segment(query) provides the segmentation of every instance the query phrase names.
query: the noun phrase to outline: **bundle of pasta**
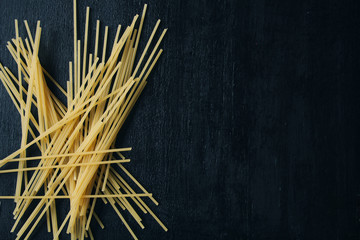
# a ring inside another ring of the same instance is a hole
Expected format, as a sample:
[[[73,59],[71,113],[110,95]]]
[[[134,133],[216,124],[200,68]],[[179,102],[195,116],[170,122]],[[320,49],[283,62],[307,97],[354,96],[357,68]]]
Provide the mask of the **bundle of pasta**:
[[[113,148],[118,133],[146,84],[146,80],[162,52],[159,46],[166,32],[165,28],[151,51],[149,49],[161,21],[158,20],[136,65],[135,61],[147,6],[145,4],[138,29],[134,28],[139,16],[133,18],[131,25],[122,32],[119,24],[110,55],[106,58],[108,26],[105,30],[101,59],[98,55],[100,21],[96,25],[95,49],[93,54],[88,54],[89,6],[86,12],[85,34],[82,48],[81,41],[77,39],[76,2],[74,0],[74,59],[69,64],[69,79],[66,92],[45,70],[40,63],[38,56],[41,32],[40,22],[38,21],[34,37],[31,33],[28,23],[24,21],[28,37],[24,40],[19,36],[18,23],[15,19],[16,38],[7,43],[7,47],[17,64],[18,68],[17,76],[0,64],[0,78],[21,116],[22,137],[21,148],[0,161],[0,167],[10,162],[18,162],[18,168],[1,170],[0,173],[17,172],[17,182],[15,196],[1,196],[1,198],[15,199],[16,206],[13,213],[15,221],[12,232],[19,228],[16,239],[28,239],[42,218],[46,217],[48,231],[53,233],[53,239],[58,239],[59,235],[67,224],[66,233],[71,234],[71,239],[93,238],[89,223],[94,219],[103,227],[101,220],[94,210],[97,198],[111,205],[134,239],[135,235],[118,208],[128,212],[136,221],[140,227],[144,228],[141,217],[134,207],[135,206],[143,212],[151,214],[166,232],[167,229],[151,210],[142,198],[147,197],[157,205],[157,201],[144,188],[124,167],[124,163],[129,162],[122,153],[132,148]],[[59,226],[55,199],[69,199],[70,210]],[[62,103],[47,86],[47,80],[51,81],[67,97],[67,106]],[[39,156],[27,156],[27,148],[36,144],[42,154]],[[37,163],[37,167],[27,167],[29,161]],[[131,185],[142,191],[138,194]],[[22,218],[24,223],[20,228],[19,224]],[[35,207],[29,207],[31,203],[35,203]],[[131,179],[130,183],[125,179]]]

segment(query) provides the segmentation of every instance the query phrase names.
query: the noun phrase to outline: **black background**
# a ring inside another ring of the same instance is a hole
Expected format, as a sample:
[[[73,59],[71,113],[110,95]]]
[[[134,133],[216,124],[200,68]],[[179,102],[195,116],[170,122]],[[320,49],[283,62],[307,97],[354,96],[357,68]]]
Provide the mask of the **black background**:
[[[149,202],[155,212],[167,225],[169,232],[165,233],[150,216],[143,216],[146,229],[142,230],[129,218],[131,226],[140,239],[359,239],[360,191],[359,109],[360,105],[359,80],[360,9],[356,1],[268,1],[262,0],[234,1],[165,1],[110,1],[80,1],[78,5],[79,31],[83,34],[86,5],[91,7],[90,28],[94,37],[96,19],[101,19],[102,33],[106,24],[110,26],[110,40],[114,37],[117,24],[129,24],[134,14],[141,13],[144,2],[149,4],[141,48],[158,18],[162,19],[161,28],[170,28],[162,46],[165,51],[153,73],[146,88],[119,135],[118,147],[133,146],[133,151],[128,155],[132,160],[128,167],[136,178],[153,194],[160,204],[157,208]],[[73,57],[72,1],[13,1],[0,1],[0,61],[16,73],[16,67],[5,46],[6,42],[15,36],[14,19],[27,19],[34,30],[37,19],[41,20],[42,32],[40,59],[44,67],[64,86],[68,76],[68,63]],[[2,85],[0,91],[0,157],[4,157],[19,148],[21,138],[20,117]],[[131,238],[129,234],[110,206],[99,204],[97,210],[106,226],[103,231],[94,223],[93,228],[95,239],[110,239]],[[15,234],[9,234],[13,221],[10,211],[15,207],[11,200],[0,200],[0,239],[15,239]],[[15,187],[15,174],[0,175],[0,195],[13,195]],[[44,225],[33,234],[33,239],[51,239]],[[63,213],[68,209],[67,202],[63,202]],[[21,25],[21,35],[25,37],[25,30]]]

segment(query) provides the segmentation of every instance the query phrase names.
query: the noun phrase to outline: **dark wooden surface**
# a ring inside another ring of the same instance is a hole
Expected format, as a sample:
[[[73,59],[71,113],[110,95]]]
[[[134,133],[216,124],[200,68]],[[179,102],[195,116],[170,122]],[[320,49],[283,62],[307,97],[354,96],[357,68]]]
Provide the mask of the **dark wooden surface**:
[[[359,109],[360,105],[359,80],[360,9],[356,1],[213,1],[146,1],[149,5],[144,36],[148,37],[157,18],[162,18],[161,27],[169,27],[163,46],[165,51],[152,75],[144,92],[119,135],[118,147],[132,146],[130,170],[161,203],[158,207],[149,204],[170,229],[165,234],[150,216],[143,217],[146,229],[142,230],[130,219],[134,230],[140,239],[359,239],[360,187]],[[72,57],[72,1],[0,1],[0,61],[16,72],[16,68],[5,46],[6,42],[14,36],[13,19],[28,19],[34,29],[36,19],[42,20],[43,32],[41,42],[40,59],[47,70],[64,86],[68,73],[68,62]],[[117,23],[129,24],[133,15],[141,12],[144,1],[109,1],[80,1],[78,6],[80,22],[84,23],[86,4],[91,7],[91,26],[93,36],[97,17],[110,28],[110,35],[113,40]],[[20,146],[20,117],[2,85],[0,91],[0,157],[5,157]],[[110,239],[131,238],[129,234],[110,206],[100,204],[97,208],[106,226],[104,230],[93,224],[95,239]],[[15,234],[9,233],[12,224],[11,213],[14,204],[8,200],[0,200],[0,239],[15,239]],[[0,195],[14,194],[15,175],[0,175]],[[33,235],[33,239],[51,239],[43,224]],[[61,206],[65,211],[68,207],[65,201]]]

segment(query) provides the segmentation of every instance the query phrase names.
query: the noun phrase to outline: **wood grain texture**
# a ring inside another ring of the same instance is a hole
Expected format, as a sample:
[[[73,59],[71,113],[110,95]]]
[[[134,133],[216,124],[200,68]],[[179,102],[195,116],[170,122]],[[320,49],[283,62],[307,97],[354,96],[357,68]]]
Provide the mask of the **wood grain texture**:
[[[157,18],[163,19],[161,26],[169,28],[163,47],[165,51],[152,75],[144,92],[120,133],[117,142],[118,147],[132,146],[130,169],[133,174],[159,200],[160,205],[152,208],[170,229],[167,234],[148,216],[144,217],[145,230],[141,230],[130,220],[134,230],[140,239],[359,239],[360,188],[359,111],[360,105],[359,82],[360,30],[359,7],[355,0],[346,4],[341,1],[210,1],[182,0],[120,1],[109,0],[105,1],[78,1],[80,22],[84,24],[86,4],[91,7],[90,27],[92,40],[95,32],[95,21],[99,18],[103,26],[110,25],[110,40],[115,34],[117,23],[129,24],[133,15],[141,12],[144,2],[149,4],[144,37],[148,36]],[[33,27],[39,18],[43,25],[40,59],[46,69],[64,86],[68,76],[67,63],[72,57],[72,1],[13,1],[0,1],[0,61],[16,72],[16,66],[4,45],[14,34],[13,19],[27,19]],[[20,118],[3,86],[0,86],[0,157],[5,157],[19,147],[21,137]],[[93,224],[95,239],[109,239],[131,238],[110,206],[99,204],[96,208],[107,227],[103,230]],[[11,201],[2,199],[0,207],[0,239],[14,239],[15,235],[9,233],[12,223],[10,212],[14,205]],[[12,195],[15,188],[15,175],[1,175],[0,180],[0,195]],[[44,224],[34,235],[32,239],[51,239]],[[69,205],[64,200],[63,207],[62,219]],[[83,25],[79,25],[80,34],[84,34]]]

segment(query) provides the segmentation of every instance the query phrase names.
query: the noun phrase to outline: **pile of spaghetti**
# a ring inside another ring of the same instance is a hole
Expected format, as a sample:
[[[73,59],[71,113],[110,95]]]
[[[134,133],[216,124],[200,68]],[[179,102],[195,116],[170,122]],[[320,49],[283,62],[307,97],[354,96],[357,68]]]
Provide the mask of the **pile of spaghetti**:
[[[0,161],[0,168],[11,162],[17,162],[19,168],[0,170],[0,173],[18,173],[15,196],[0,196],[1,199],[11,198],[15,200],[16,206],[13,212],[15,221],[12,231],[17,230],[17,239],[28,239],[42,218],[47,218],[47,230],[53,234],[53,239],[59,239],[59,234],[63,231],[71,235],[71,239],[93,238],[90,226],[92,220],[97,221],[102,228],[104,227],[94,208],[99,198],[112,207],[135,240],[136,236],[124,218],[122,211],[126,211],[133,217],[140,227],[144,229],[140,213],[149,213],[166,232],[166,228],[144,201],[144,197],[149,198],[155,205],[159,204],[130,173],[124,165],[131,160],[125,158],[124,153],[132,148],[115,148],[114,144],[118,133],[146,84],[147,79],[162,52],[159,46],[166,32],[166,28],[160,35],[157,41],[153,41],[161,20],[158,20],[141,55],[136,58],[146,10],[146,4],[140,19],[137,14],[129,25],[122,31],[119,24],[110,53],[106,58],[108,33],[108,27],[105,27],[102,53],[98,54],[100,24],[97,20],[96,29],[95,48],[93,54],[88,54],[89,6],[86,11],[86,18],[84,40],[80,41],[77,35],[76,1],[74,1],[74,59],[69,64],[69,78],[66,91],[50,76],[42,66],[38,56],[41,32],[39,20],[33,35],[28,24],[24,21],[27,33],[25,40],[19,36],[18,23],[15,19],[15,38],[8,42],[7,47],[17,64],[19,70],[14,74],[0,63],[0,78],[7,91],[21,116],[22,139],[20,148],[16,151]],[[68,199],[70,208],[65,218],[58,222],[56,204],[59,199]],[[68,104],[63,104],[47,86],[50,81],[65,95]],[[37,156],[29,156],[27,150],[33,146],[37,146],[41,154]],[[35,167],[27,166],[35,163]]]

